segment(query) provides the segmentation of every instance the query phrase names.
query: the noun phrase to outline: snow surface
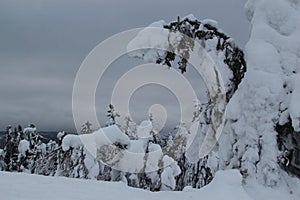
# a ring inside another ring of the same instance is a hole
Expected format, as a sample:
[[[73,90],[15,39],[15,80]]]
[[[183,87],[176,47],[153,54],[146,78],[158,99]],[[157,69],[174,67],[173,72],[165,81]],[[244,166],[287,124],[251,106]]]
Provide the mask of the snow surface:
[[[243,186],[242,181],[242,177],[238,170],[226,170],[217,172],[212,182],[206,186],[200,189],[194,189],[188,186],[182,191],[172,191],[152,192],[129,187],[124,182],[107,182],[92,180],[76,179],[61,177],[52,177],[26,174],[24,173],[16,173],[0,172],[0,199],[7,200],[38,200],[42,199],[46,200],[50,200],[54,199],[59,200],[91,200],[95,199],[126,200],[142,199],[147,200],[182,200],[187,199],[194,200],[198,199],[215,200],[248,200],[252,199],[257,200],[298,200],[299,196],[289,194],[282,188],[273,189],[258,185],[254,181],[252,185]]]
[[[227,171],[221,171],[217,173],[215,179],[207,186],[199,190],[190,188],[189,187],[180,192],[151,192],[128,187],[122,182],[114,183],[91,180],[73,179],[61,177],[48,177],[18,173],[14,173],[0,172],[0,194],[1,199],[10,200],[37,200],[44,199],[69,200],[82,199],[86,200],[99,199],[124,200],[129,199],[159,200],[194,199],[205,199],[216,200],[220,199],[241,200],[241,199],[246,200],[251,199],[242,186],[241,182],[242,178],[238,171],[234,170],[229,170]]]

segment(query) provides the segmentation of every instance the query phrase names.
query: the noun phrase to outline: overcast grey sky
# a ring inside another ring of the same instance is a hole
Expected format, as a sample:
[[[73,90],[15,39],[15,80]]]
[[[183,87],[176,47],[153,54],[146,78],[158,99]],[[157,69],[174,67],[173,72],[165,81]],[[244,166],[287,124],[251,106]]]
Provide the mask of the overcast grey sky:
[[[15,125],[19,124],[26,125],[32,122],[36,124],[39,130],[74,130],[74,125],[72,117],[72,89],[77,70],[85,57],[96,45],[108,37],[121,31],[133,28],[146,26],[155,21],[162,19],[168,22],[174,20],[179,16],[183,17],[191,13],[200,19],[210,18],[218,21],[220,27],[235,39],[238,45],[243,48],[249,36],[249,23],[246,19],[243,8],[246,0],[194,0],[190,1],[166,0],[111,0],[107,1],[97,0],[28,0],[24,1],[14,0],[0,0],[0,7],[0,129],[4,130],[7,124]],[[99,115],[103,115],[107,106],[105,100],[99,100]]]

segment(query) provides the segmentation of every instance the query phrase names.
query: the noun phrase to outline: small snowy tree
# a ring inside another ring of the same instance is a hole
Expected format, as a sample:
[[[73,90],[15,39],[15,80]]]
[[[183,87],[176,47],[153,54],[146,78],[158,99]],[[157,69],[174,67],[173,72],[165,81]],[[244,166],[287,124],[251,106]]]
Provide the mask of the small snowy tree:
[[[30,171],[31,163],[30,149],[30,145],[28,141],[24,139],[22,140],[21,140],[18,146],[19,155],[18,156],[19,163],[20,167],[20,171],[25,171],[29,172]]]
[[[164,167],[161,176],[161,190],[167,191],[170,190],[174,190],[176,187],[176,176],[178,176],[181,172],[180,168],[179,167],[176,162],[173,162],[171,165],[167,166]],[[165,161],[169,159],[169,157],[168,156],[164,156],[163,161],[165,165]]]
[[[4,161],[5,153],[3,149],[0,149],[0,171],[2,171],[6,169],[6,163]]]
[[[91,128],[92,124],[88,121],[86,122],[81,126],[82,128],[80,133],[83,134],[88,134],[93,132],[93,130]]]
[[[114,106],[111,104],[109,104],[108,108],[109,106],[109,108],[107,112],[108,123],[107,121],[106,125],[109,126],[116,124],[116,118],[121,116],[115,111],[115,110]]]
[[[40,156],[36,162],[37,164],[34,170],[34,173],[39,174],[50,176],[52,176],[56,173],[58,162],[58,151],[59,151],[61,147],[59,147],[57,143],[54,141],[50,140],[46,145],[45,153],[44,153]],[[44,148],[43,145],[40,147]]]
[[[137,126],[132,120],[128,114],[124,119],[125,123],[124,122],[124,127],[123,129],[125,133],[126,134],[132,139],[137,139]]]
[[[6,129],[6,140],[4,149],[5,153],[4,161],[6,164],[6,170],[9,171],[17,171],[19,170],[18,153],[19,138],[18,133],[16,129],[13,132],[11,126],[8,126]]]

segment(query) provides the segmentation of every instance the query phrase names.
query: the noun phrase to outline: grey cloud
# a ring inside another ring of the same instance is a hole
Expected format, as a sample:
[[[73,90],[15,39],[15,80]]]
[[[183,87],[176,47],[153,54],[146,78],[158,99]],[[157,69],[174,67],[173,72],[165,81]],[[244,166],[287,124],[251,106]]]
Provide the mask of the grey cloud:
[[[247,0],[201,0],[181,1],[167,0],[163,1],[119,0],[102,1],[90,0],[85,1],[77,0],[62,0],[58,1],[48,0],[37,1],[33,0],[22,1],[12,0],[5,0],[0,2],[0,125],[0,129],[4,129],[7,124],[15,125],[19,123],[25,125],[32,122],[37,123],[39,130],[55,130],[59,129],[74,130],[71,107],[73,83],[78,69],[85,56],[100,42],[112,35],[131,28],[146,26],[154,21],[162,19],[169,21],[176,19],[177,15],[184,16],[193,13],[198,19],[211,18],[217,20],[221,28],[235,39],[240,46],[244,47],[249,35],[249,24],[244,15],[243,6]],[[97,100],[98,115],[104,118],[111,86],[101,82]],[[106,82],[113,84],[118,76],[135,62],[125,61],[123,71],[118,69],[107,74]],[[190,74],[191,81],[197,83],[197,78]],[[169,111],[174,108],[176,104],[171,104]],[[115,66],[120,66],[120,62],[116,62]],[[148,101],[146,97],[145,106]]]

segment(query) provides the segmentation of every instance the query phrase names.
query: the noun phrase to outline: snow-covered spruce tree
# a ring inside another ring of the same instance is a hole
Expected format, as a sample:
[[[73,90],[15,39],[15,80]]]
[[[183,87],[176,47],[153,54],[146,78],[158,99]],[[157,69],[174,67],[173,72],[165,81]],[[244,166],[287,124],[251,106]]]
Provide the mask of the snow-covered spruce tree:
[[[6,168],[6,163],[4,161],[5,153],[3,149],[0,149],[0,171],[4,171]]]
[[[61,148],[55,141],[50,140],[46,145],[45,153],[44,153],[40,156],[39,157],[36,162],[37,163],[35,168],[34,171],[35,174],[39,174],[43,175],[52,176],[56,173],[58,162],[58,153]]]
[[[114,169],[116,165],[116,167],[121,170],[128,173],[119,173],[119,179],[126,177],[128,185],[133,187],[137,187],[153,191],[159,191],[161,188],[161,179],[164,166],[167,167],[167,164],[173,163],[174,167],[178,165],[176,163],[170,156],[167,163],[163,163],[164,154],[160,145],[155,143],[154,138],[152,121],[148,120],[144,120],[137,128],[137,132],[138,138],[130,141],[129,145],[127,147],[127,151],[120,151],[120,154],[116,153],[113,160],[114,162],[109,165]],[[175,182],[175,177],[179,174],[174,172],[175,173],[169,174]],[[175,189],[175,187],[170,187],[171,190]],[[109,153],[104,155],[105,156],[109,155]],[[111,149],[111,147],[107,149]],[[107,159],[108,161],[111,159]]]
[[[32,159],[32,151],[30,151],[30,148],[29,141],[25,139],[23,139],[19,142],[18,149],[18,157],[19,165],[20,169],[18,170],[23,171],[29,172],[31,171],[32,163],[33,163],[31,159]]]
[[[114,106],[111,104],[109,104],[108,108],[109,108],[107,112],[107,116],[108,120],[106,123],[106,126],[110,126],[116,124],[116,118],[121,116],[115,111],[115,110]]]
[[[175,190],[176,186],[176,178],[181,172],[181,171],[178,165],[174,162],[170,165],[167,164],[166,160],[170,159],[170,157],[166,155],[167,156],[164,156],[162,161],[164,166],[162,170],[163,170],[161,174],[161,190],[167,191],[174,190]]]
[[[126,117],[125,115],[124,122],[125,120],[124,125],[125,126],[121,129],[123,129],[125,133],[126,134],[128,135],[130,139],[137,139],[137,126],[135,122],[131,119],[129,115],[127,115]]]
[[[57,137],[61,137],[62,138],[61,149],[57,152],[58,154],[58,162],[57,169],[55,175],[56,176],[74,177],[74,168],[75,168],[78,161],[78,160],[82,159],[79,157],[81,156],[80,151],[80,145],[76,144],[79,142],[74,142],[74,144],[69,146],[64,144],[67,142],[64,142],[65,138],[66,138],[70,140],[76,137],[75,135],[63,135],[60,133],[59,132]]]
[[[12,151],[11,135],[12,129],[11,131],[11,126],[7,126],[6,129],[5,141],[4,152],[4,161],[6,169],[5,170],[9,171],[11,161]]]
[[[24,134],[25,139],[29,141],[30,145],[30,150],[31,148],[32,150],[38,141],[38,139],[39,135],[38,137],[36,126],[33,124],[29,124],[28,127],[24,128],[23,132]]]
[[[45,165],[47,164],[45,154],[46,156],[46,144],[44,144],[40,139],[35,146],[33,150],[33,154],[34,154],[33,158],[33,162],[34,162],[32,166],[32,173],[41,174],[46,174],[47,172],[47,167]]]
[[[34,124],[29,124],[28,127],[24,128],[23,132],[24,136],[24,139],[20,141],[19,148],[19,153],[20,160],[25,159],[22,161],[26,164],[28,164],[27,167],[23,168],[24,164],[22,167],[22,171],[29,171],[32,173],[38,173],[36,172],[35,172],[37,167],[40,168],[38,167],[44,164],[39,162],[44,156],[46,152],[46,146],[42,141],[42,136],[38,134],[37,130]]]
[[[300,114],[299,110],[299,87],[300,83],[299,68],[299,61],[300,43],[299,38],[300,28],[299,24],[300,16],[299,12],[300,8],[300,2],[287,0],[249,0],[246,5],[246,14],[252,25],[251,35],[246,47],[248,71],[239,89],[229,105],[227,114],[228,122],[225,128],[220,146],[224,148],[219,150],[220,164],[220,168],[240,168],[245,177],[257,179],[261,183],[270,186],[275,186],[287,181],[282,179],[282,174],[278,164],[278,145],[280,145],[280,149],[290,149],[294,146],[284,142],[290,136],[295,135],[294,131],[299,131]],[[279,127],[286,125],[290,128],[286,133]],[[277,124],[277,132],[275,128]],[[281,145],[285,143],[285,147]]]
[[[9,171],[18,171],[20,166],[19,167],[18,153],[19,155],[18,148],[20,138],[16,128],[15,129],[13,132],[11,125],[6,128],[6,138],[4,150],[5,152],[4,161],[6,164],[6,170]]]
[[[163,51],[152,49],[143,49],[129,54],[132,56],[144,59],[148,62],[152,62],[180,69],[181,73],[185,73],[187,69],[190,53],[193,51],[194,43],[199,42],[212,58],[214,60],[221,72],[226,89],[227,99],[229,101],[243,78],[246,71],[246,63],[244,59],[244,54],[242,50],[236,46],[232,38],[224,33],[222,30],[217,27],[217,22],[210,20],[199,21],[193,16],[191,15],[181,20],[178,16],[177,21],[169,23],[164,22],[163,20],[153,23],[148,27],[160,27],[169,30],[170,35],[175,32],[179,32],[194,40],[187,39],[186,37],[176,38],[176,40],[181,40],[178,42],[171,41],[171,37],[166,37],[166,40],[170,40],[160,44],[154,44],[163,49],[167,49],[170,51]],[[144,47],[143,43],[154,42],[147,33],[145,36],[142,32],[137,37],[138,41],[133,40],[128,47],[129,51],[132,45],[135,48]]]
[[[59,132],[58,132],[57,136],[58,142],[58,147],[56,153],[53,155],[55,160],[56,160],[57,165],[56,166],[55,174],[53,175],[58,176],[59,176],[63,173],[60,172],[62,172],[63,164],[64,158],[63,160],[64,155],[65,155],[63,150],[62,147],[62,142],[64,138],[67,134],[63,131]]]
[[[92,124],[88,121],[87,121],[80,127],[82,128],[80,132],[82,134],[86,134],[94,132],[93,131],[91,128]]]
[[[151,122],[152,126],[152,130],[150,132],[151,138],[152,136],[151,140],[153,143],[158,144],[161,142],[160,134],[158,132],[155,127],[156,127],[160,126],[156,123],[159,123],[154,117],[152,113],[149,113],[148,120]]]
[[[42,141],[47,141],[47,138],[45,138],[38,133],[35,126],[31,123],[29,126],[22,131],[21,127],[19,127],[20,132],[19,133],[21,139],[18,146],[19,154],[18,159],[19,157],[20,171],[25,171],[31,173],[46,175],[52,174],[49,171],[49,166],[51,166],[52,165],[48,165],[52,158],[47,155],[52,153],[52,150],[47,148],[47,145]]]
[[[57,168],[55,176],[63,176],[75,178],[79,178],[96,179],[99,177],[99,173],[101,172],[100,165],[99,161],[94,158],[86,149],[83,144],[80,137],[82,136],[87,137],[93,134],[75,135],[70,134],[68,135],[64,134],[63,137],[60,132],[57,136],[62,138],[61,144],[61,148],[59,148],[57,152],[58,162]]]
[[[168,36],[163,35],[160,39],[165,38],[165,42],[156,42],[155,38],[151,39],[151,35],[145,34],[142,30],[133,41],[128,45],[128,49],[143,48],[143,43],[153,45],[158,48],[167,49],[167,51],[152,49],[144,49],[133,52],[130,55],[141,58],[148,62],[152,62],[170,67],[178,68],[183,74],[187,70],[190,54],[193,50],[195,42],[199,42],[212,58],[220,71],[225,85],[227,102],[229,102],[236,91],[243,78],[246,71],[246,64],[243,51],[235,45],[234,41],[218,27],[216,22],[212,20],[207,20],[199,21],[193,16],[189,16],[183,19],[178,18],[176,22],[167,23],[163,21],[156,22],[150,25],[150,27],[160,27],[170,31]],[[177,189],[181,189],[186,185],[191,185],[194,187],[200,187],[208,183],[217,169],[223,165],[227,165],[227,163],[221,164],[218,163],[218,149],[224,148],[218,144],[210,154],[206,158],[199,159],[198,154],[201,143],[201,139],[205,133],[207,127],[210,122],[211,100],[208,98],[206,105],[198,105],[199,109],[194,115],[194,120],[200,124],[200,130],[195,139],[188,152],[183,155],[177,160],[181,168],[182,173],[177,178]],[[177,32],[183,33],[190,38],[188,39],[185,37],[173,37],[171,35]],[[198,88],[204,90],[201,92],[206,92],[204,88]],[[173,39],[177,41],[171,41]]]
[[[186,183],[185,177],[187,172],[188,166],[188,162],[187,162],[185,153],[186,149],[187,141],[189,133],[188,129],[187,128],[184,123],[181,123],[181,124],[175,127],[174,132],[176,133],[174,137],[171,134],[168,139],[166,146],[163,147],[165,154],[171,157],[175,160],[177,161],[177,163],[181,170],[181,173],[177,175],[176,180],[176,190],[182,190]]]
[[[217,152],[213,151],[208,155],[200,159],[196,159],[195,152],[197,155],[197,146],[201,145],[205,137],[208,126],[210,122],[210,103],[204,103],[200,104],[199,100],[195,100],[193,116],[192,121],[193,122],[199,123],[199,131],[195,138],[190,147],[188,147],[186,152],[185,152],[184,156],[179,163],[181,163],[182,174],[178,177],[177,184],[177,189],[181,190],[187,185],[195,188],[199,188],[204,186],[208,184],[212,180],[214,172],[216,172],[218,168],[218,165],[216,161],[217,156]],[[191,159],[186,159],[186,157],[189,158]]]
[[[45,160],[46,149],[46,145],[41,140],[46,138],[44,138],[37,133],[36,127],[32,124],[22,130],[22,127],[20,125],[12,131],[11,125],[7,127],[6,140],[5,147],[3,151],[4,155],[4,159],[3,159],[5,166],[5,170],[10,171],[17,171],[31,173],[44,174],[42,169],[47,167],[46,163],[40,161]]]

